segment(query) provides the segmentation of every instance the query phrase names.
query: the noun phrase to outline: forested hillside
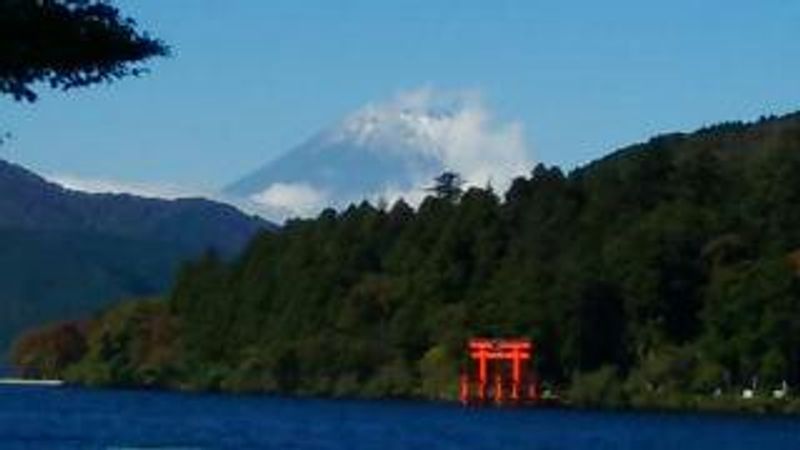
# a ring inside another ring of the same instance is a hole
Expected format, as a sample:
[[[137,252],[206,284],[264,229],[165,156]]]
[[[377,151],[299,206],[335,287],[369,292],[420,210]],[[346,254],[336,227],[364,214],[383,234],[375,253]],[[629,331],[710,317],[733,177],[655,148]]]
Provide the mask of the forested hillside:
[[[90,194],[65,189],[20,166],[0,160],[0,372],[5,364],[8,349],[14,336],[27,328],[55,321],[85,317],[127,297],[156,295],[166,292],[180,263],[199,256],[209,247],[214,247],[227,257],[236,254],[259,229],[273,227],[259,218],[248,216],[230,206],[202,199],[161,200],[126,195]]]
[[[236,262],[226,263],[212,253],[183,267],[167,299],[123,306],[88,325],[75,355],[58,360],[43,342],[60,334],[54,329],[35,332],[21,341],[16,360],[31,373],[46,371],[88,383],[349,395],[453,397],[467,337],[525,335],[538,342],[535,365],[545,383],[571,389],[575,401],[642,404],[676,395],[711,395],[712,391],[732,392],[756,382],[762,388],[800,382],[800,113],[750,124],[728,123],[685,134],[666,135],[626,148],[570,173],[540,165],[501,194],[485,188],[461,191],[443,186],[416,210],[400,202],[383,209],[363,203],[339,213],[325,210],[317,219],[292,221],[279,233],[259,235]]]

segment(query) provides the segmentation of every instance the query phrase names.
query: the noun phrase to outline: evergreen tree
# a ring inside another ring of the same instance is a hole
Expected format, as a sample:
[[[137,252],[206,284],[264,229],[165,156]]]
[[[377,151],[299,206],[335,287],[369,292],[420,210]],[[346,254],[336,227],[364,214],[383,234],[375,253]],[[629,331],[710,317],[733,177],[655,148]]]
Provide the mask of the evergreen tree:
[[[46,83],[49,87],[63,90],[115,80],[130,75],[139,75],[144,69],[135,63],[154,57],[167,55],[168,50],[164,43],[138,30],[134,21],[121,15],[120,11],[104,0],[0,0],[0,94],[9,94],[16,100],[35,101],[37,96],[33,86],[38,83]]]

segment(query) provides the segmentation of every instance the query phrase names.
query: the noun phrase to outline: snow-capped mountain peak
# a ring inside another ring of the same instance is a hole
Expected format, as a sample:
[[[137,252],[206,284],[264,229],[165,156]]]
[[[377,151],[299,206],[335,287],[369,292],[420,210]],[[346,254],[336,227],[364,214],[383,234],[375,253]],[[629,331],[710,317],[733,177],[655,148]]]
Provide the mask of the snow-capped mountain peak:
[[[442,101],[444,97],[429,90],[421,90],[400,95],[387,103],[370,104],[347,116],[336,124],[225,189],[224,195],[276,221],[292,216],[314,215],[326,207],[342,208],[353,202],[382,199],[391,202],[401,197],[412,203],[420,201],[434,177],[446,170],[459,172],[469,184],[483,185],[490,181],[499,188],[513,177],[525,173],[531,166],[525,147],[521,126],[515,122],[497,125],[492,122],[490,114],[480,102],[458,97],[456,101]]]
[[[391,148],[402,148],[408,151],[420,151],[429,153],[440,147],[437,138],[438,132],[457,116],[457,110],[447,109],[443,107],[431,108],[382,108],[378,105],[368,105],[345,119],[330,131],[329,138],[332,143],[346,141],[372,148],[384,146]]]

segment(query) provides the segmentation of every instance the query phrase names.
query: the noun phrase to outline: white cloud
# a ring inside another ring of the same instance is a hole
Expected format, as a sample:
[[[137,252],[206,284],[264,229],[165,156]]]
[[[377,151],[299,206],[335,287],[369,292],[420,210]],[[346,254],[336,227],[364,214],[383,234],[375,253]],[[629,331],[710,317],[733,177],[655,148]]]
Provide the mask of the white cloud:
[[[174,184],[137,182],[125,181],[102,178],[83,177],[66,174],[56,174],[47,177],[47,179],[68,189],[78,191],[90,193],[105,193],[120,194],[125,193],[144,197],[170,199],[186,197],[194,197],[207,196],[197,190],[191,190]]]
[[[470,186],[484,186],[490,182],[502,192],[514,177],[528,173],[533,165],[525,140],[523,126],[517,121],[499,123],[476,91],[442,92],[427,88],[423,88],[398,94],[389,102],[368,105],[346,119],[338,136],[342,139],[354,139],[362,143],[372,142],[377,149],[381,147],[415,151],[424,156],[436,159],[447,169],[460,173]],[[430,183],[430,173],[418,173],[416,178],[421,183]]]
[[[261,192],[251,196],[249,199],[259,211],[271,219],[276,220],[291,217],[306,217],[314,215],[326,207],[328,200],[328,195],[324,190],[318,189],[306,183],[274,183]]]

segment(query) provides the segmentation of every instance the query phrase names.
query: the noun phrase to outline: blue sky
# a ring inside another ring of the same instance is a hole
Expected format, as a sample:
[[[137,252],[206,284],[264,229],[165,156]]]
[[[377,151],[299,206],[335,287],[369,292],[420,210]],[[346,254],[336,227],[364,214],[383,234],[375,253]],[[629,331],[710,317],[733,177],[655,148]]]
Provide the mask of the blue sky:
[[[800,110],[800,2],[792,0],[622,1],[447,1],[425,0],[383,1],[174,0],[166,1],[118,0],[116,4],[174,47],[174,57],[153,63],[150,76],[68,93],[46,93],[36,105],[15,104],[5,98],[0,105],[0,123],[15,135],[12,141],[0,148],[0,155],[46,174],[169,186],[209,192],[239,178],[363,105],[422,87],[479,92],[499,122],[520,121],[533,160],[570,167],[597,158],[620,146],[663,132],[690,129],[722,120],[754,119],[763,114]]]

